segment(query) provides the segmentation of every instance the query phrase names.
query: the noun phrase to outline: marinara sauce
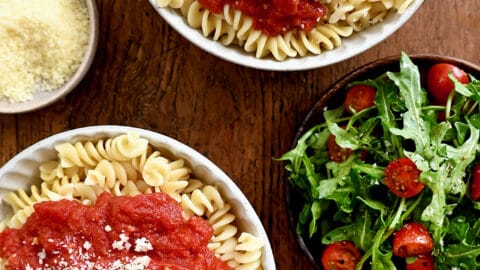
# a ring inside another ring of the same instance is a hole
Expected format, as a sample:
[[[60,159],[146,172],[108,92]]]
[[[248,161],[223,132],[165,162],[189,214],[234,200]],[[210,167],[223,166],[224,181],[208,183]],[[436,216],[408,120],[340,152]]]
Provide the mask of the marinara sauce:
[[[95,205],[87,206],[77,201],[64,200],[60,201],[47,201],[34,204],[35,211],[28,219],[21,229],[6,229],[0,235],[0,257],[6,259],[5,269],[155,269],[231,269],[228,265],[216,258],[213,252],[208,249],[207,245],[213,233],[212,227],[202,218],[195,217],[185,220],[182,216],[182,207],[165,193],[155,193],[131,197],[123,196],[115,197],[105,192],[100,195]]]
[[[244,14],[252,18],[254,28],[262,31],[268,35],[273,36],[295,29],[304,29],[308,31],[315,27],[318,23],[326,14],[326,10],[318,1],[312,0],[197,0],[203,7],[214,13],[222,13],[224,5],[228,4],[233,8],[239,10]]]

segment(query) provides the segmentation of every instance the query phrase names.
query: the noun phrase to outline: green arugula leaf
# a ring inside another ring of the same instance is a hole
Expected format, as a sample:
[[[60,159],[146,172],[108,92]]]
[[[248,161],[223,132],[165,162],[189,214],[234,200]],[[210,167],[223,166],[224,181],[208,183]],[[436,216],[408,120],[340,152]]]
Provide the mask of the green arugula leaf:
[[[352,224],[344,226],[335,228],[323,236],[321,241],[323,245],[327,245],[338,241],[347,240],[353,241],[353,238],[355,234],[355,224]]]
[[[401,98],[405,101],[405,105],[407,109],[403,114],[403,128],[398,128],[394,127],[389,130],[392,133],[414,141],[417,153],[423,153],[428,150],[429,140],[429,128],[421,116],[422,113],[421,108],[424,101],[424,93],[422,90],[420,82],[420,73],[417,66],[411,61],[405,53],[402,53],[400,61],[400,72],[396,73],[392,72],[387,72],[387,76],[398,86]]]
[[[366,250],[372,246],[374,237],[375,237],[375,232],[372,228],[372,221],[373,217],[368,209],[359,209],[359,212],[355,220],[354,227],[355,231],[354,235],[352,239],[356,246],[362,250]]]
[[[476,129],[471,123],[467,121],[468,125],[470,128],[470,137],[460,146],[455,148],[455,147],[446,144],[447,155],[448,159],[452,162],[450,169],[450,177],[447,179],[445,187],[447,192],[451,194],[461,194],[462,197],[466,192],[466,185],[464,181],[463,182],[463,177],[468,166],[474,161],[477,150],[479,146],[480,133],[479,129]]]
[[[377,87],[377,93],[375,103],[377,107],[379,118],[381,119],[381,123],[383,127],[383,136],[386,150],[387,160],[398,158],[398,153],[401,152],[401,143],[398,137],[391,133],[390,130],[397,127],[396,118],[392,110],[395,106],[393,104],[398,102],[398,99],[396,98],[397,92],[395,85],[392,81],[388,81],[391,83],[385,83]]]
[[[480,253],[480,246],[470,246],[463,244],[454,244],[446,247],[444,252],[440,255],[439,261],[450,269],[454,267],[457,269],[480,269],[480,263],[479,259]]]

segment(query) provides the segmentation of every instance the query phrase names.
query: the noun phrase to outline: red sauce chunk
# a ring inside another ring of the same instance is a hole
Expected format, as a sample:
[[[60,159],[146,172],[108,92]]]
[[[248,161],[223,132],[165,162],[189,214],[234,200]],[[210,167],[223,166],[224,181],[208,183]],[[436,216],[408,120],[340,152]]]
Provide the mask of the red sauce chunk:
[[[167,269],[231,269],[228,265],[216,258],[214,253],[207,248],[214,229],[201,217],[193,217],[186,221],[182,216],[182,209],[177,202],[164,193],[155,193],[131,197],[123,196],[115,197],[105,192],[100,195],[95,205],[87,206],[77,201],[47,201],[34,204],[35,211],[28,219],[21,229],[6,229],[0,235],[0,257],[6,259],[5,269],[12,269],[150,269],[154,270]]]
[[[308,31],[314,28],[318,23],[326,14],[325,8],[318,2],[314,0],[198,0],[203,7],[214,13],[222,13],[224,5],[228,4],[233,8],[239,10],[244,14],[252,18],[254,28],[262,31],[268,35],[275,36],[289,31],[295,29],[304,29]]]

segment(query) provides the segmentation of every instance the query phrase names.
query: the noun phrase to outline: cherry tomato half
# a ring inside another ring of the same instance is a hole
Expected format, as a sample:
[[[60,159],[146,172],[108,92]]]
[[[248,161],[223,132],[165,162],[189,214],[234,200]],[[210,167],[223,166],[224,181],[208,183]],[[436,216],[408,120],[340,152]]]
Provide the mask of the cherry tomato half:
[[[471,199],[475,201],[480,200],[480,163],[474,165],[472,173],[472,179],[470,185],[470,193]]]
[[[468,75],[461,69],[454,65],[445,63],[439,63],[432,66],[429,70],[427,76],[427,87],[428,91],[433,97],[437,102],[443,105],[447,102],[450,92],[454,89],[454,85],[448,75],[451,72],[454,77],[461,83],[466,84],[470,82]]]
[[[434,270],[435,268],[435,264],[433,256],[429,254],[422,254],[417,256],[413,262],[409,263],[406,264],[406,270]]]
[[[424,188],[424,184],[418,180],[421,172],[417,168],[414,162],[408,158],[400,158],[395,160],[394,160],[388,164],[385,170],[385,175],[384,182],[387,186],[391,192],[400,197],[405,198],[409,198],[415,196],[421,192]]]
[[[352,151],[351,149],[347,148],[348,149],[343,148],[337,144],[335,140],[335,136],[331,134],[328,139],[327,149],[331,160],[337,162],[341,162],[347,159],[351,155]]]
[[[352,114],[363,110],[364,109],[374,106],[374,103],[376,95],[376,90],[368,85],[356,85],[351,87],[347,90],[346,97],[344,103],[346,110]]]
[[[354,270],[356,265],[362,257],[360,250],[350,241],[339,241],[331,244],[326,247],[323,252],[321,258],[323,269],[328,270]]]
[[[429,254],[433,249],[433,241],[426,227],[419,223],[415,222],[411,222],[404,225],[394,234],[393,241],[393,254],[399,257],[404,257],[402,258],[417,256],[423,254]]]

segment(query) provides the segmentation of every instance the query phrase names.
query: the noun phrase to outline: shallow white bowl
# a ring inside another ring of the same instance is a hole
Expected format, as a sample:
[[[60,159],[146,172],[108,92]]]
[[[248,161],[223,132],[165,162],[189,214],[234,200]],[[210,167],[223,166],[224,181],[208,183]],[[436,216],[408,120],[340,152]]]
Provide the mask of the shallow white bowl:
[[[88,43],[82,62],[77,70],[67,83],[58,89],[48,92],[42,91],[38,91],[33,94],[33,99],[25,102],[10,103],[5,99],[0,99],[0,113],[4,113],[8,114],[30,112],[44,107],[53,103],[66,95],[76,87],[84,77],[89,69],[93,61],[97,47],[99,28],[99,18],[95,0],[85,0],[87,7],[90,20],[89,25],[89,38]]]
[[[143,138],[147,139],[151,144],[159,149],[164,153],[177,158],[182,158],[193,171],[194,175],[206,183],[216,185],[227,202],[231,204],[236,218],[236,224],[242,230],[261,238],[265,242],[262,266],[264,270],[276,270],[273,254],[268,237],[258,216],[249,201],[237,186],[221,169],[200,153],[186,145],[176,140],[158,133],[142,129],[123,126],[92,126],[72,130],[60,133],[44,139],[27,148],[15,156],[0,169],[0,221],[12,210],[1,200],[6,193],[20,189],[28,189],[31,185],[36,183],[36,179],[40,179],[38,168],[40,164],[58,158],[54,146],[60,143],[92,140],[124,134],[129,131],[134,131]]]
[[[343,38],[341,46],[329,51],[325,51],[318,55],[309,55],[304,57],[290,58],[282,62],[274,60],[273,58],[264,58],[258,59],[252,54],[246,53],[240,47],[234,46],[225,46],[219,42],[203,36],[202,32],[189,26],[182,15],[174,9],[168,8],[158,8],[154,0],[149,1],[165,21],[180,34],[192,43],[207,52],[232,63],[263,70],[282,71],[291,71],[313,69],[333,64],[350,58],[361,53],[383,41],[407,22],[423,3],[423,0],[416,0],[410,5],[402,15],[395,12],[390,12],[383,21],[365,30],[358,32],[347,38]]]

